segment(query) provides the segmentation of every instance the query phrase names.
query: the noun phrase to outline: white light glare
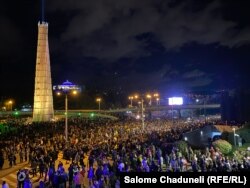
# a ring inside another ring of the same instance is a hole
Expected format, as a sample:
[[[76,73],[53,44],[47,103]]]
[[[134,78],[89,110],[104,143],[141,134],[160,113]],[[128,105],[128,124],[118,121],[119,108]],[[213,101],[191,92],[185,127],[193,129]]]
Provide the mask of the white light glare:
[[[169,105],[182,105],[183,103],[183,98],[181,97],[172,97],[170,98],[169,99]]]

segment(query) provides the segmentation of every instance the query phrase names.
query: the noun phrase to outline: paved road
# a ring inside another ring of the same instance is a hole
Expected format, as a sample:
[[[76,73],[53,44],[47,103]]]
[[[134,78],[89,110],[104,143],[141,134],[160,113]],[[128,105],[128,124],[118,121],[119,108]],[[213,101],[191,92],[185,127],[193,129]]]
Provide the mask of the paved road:
[[[3,170],[0,170],[0,184],[2,184],[2,181],[6,181],[9,185],[9,188],[16,188],[17,186],[17,173],[19,169],[30,169],[30,165],[26,162],[17,164],[11,168],[8,168],[8,161],[5,161],[6,165],[5,163]],[[65,169],[68,173],[69,164],[66,164],[66,160],[63,159],[63,153],[59,151],[58,158],[55,163],[56,169],[59,162],[60,161],[62,162]],[[33,178],[31,174],[30,177],[32,183],[32,187],[34,188],[38,186],[39,186],[39,182],[44,179],[40,179],[39,177],[39,173],[36,174],[38,175],[34,177]],[[87,173],[85,173],[84,182],[85,187],[88,187],[88,184]],[[89,158],[85,157],[84,162],[86,165],[88,159]],[[88,170],[87,168],[86,170]]]

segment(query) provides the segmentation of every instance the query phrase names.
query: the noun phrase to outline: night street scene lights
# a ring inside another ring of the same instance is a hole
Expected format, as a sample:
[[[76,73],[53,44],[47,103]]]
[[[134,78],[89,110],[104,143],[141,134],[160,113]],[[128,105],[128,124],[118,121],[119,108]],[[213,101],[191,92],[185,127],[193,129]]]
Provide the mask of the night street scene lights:
[[[137,100],[139,96],[140,95],[134,94],[136,95],[132,95],[127,98],[130,100],[130,107],[133,107],[133,100]]]
[[[151,94],[147,94],[146,97],[148,100],[149,98],[149,106],[151,106],[152,102],[151,98],[152,98]]]
[[[160,97],[159,93],[154,93],[153,96],[156,100],[156,104],[157,106],[160,105]]]
[[[144,103],[145,99],[143,98],[148,98],[146,94],[146,96],[142,95],[141,94],[139,98],[139,94],[138,96],[137,94],[132,97],[137,100],[138,100],[138,104],[140,105],[141,109],[141,114],[142,126],[142,130],[146,129],[145,128],[145,125],[144,120],[145,122],[145,118],[144,109],[145,111],[144,107]]]
[[[133,101],[134,97],[133,96],[129,96],[128,99],[131,101],[130,106],[131,107],[133,107]]]
[[[144,117],[145,117],[144,112],[144,100],[142,99],[140,99],[138,103],[140,106],[141,104],[141,115],[142,125],[142,129],[143,131],[145,127],[144,120],[145,120]]]
[[[101,109],[101,103],[102,99],[101,98],[97,98],[96,101],[98,104],[98,108],[100,112]]]
[[[9,99],[8,104],[10,107],[10,111],[12,111],[13,102],[14,101],[10,100]]]
[[[156,98],[156,104],[159,105],[160,105],[160,98]]]
[[[139,97],[139,95],[135,94],[134,97],[136,99],[140,98]]]
[[[68,139],[68,95],[77,95],[80,91],[81,93],[81,88],[79,86],[72,83],[67,80],[68,81],[63,82],[63,84],[59,85],[53,86],[53,90],[55,91],[57,96],[61,96],[63,93],[65,96],[65,138],[67,144],[69,140]]]

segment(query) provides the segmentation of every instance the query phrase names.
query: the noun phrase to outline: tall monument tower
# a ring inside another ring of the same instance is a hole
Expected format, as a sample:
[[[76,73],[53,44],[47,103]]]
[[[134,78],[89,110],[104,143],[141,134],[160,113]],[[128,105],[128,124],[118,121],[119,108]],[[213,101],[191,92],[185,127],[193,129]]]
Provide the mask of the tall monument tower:
[[[45,1],[41,0],[41,21],[39,21],[38,26],[38,36],[37,51],[36,62],[35,85],[34,99],[33,112],[33,122],[44,122],[49,121],[53,118],[54,114],[53,104],[52,87],[51,77],[50,60],[49,50],[48,37],[48,24],[44,19],[44,2]]]

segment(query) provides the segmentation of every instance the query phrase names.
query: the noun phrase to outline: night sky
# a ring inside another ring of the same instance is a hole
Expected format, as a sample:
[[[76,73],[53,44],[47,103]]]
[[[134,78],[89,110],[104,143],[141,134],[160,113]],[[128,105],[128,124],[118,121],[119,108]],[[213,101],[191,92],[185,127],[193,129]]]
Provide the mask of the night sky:
[[[248,66],[250,59],[250,20],[249,1],[241,0],[132,0],[46,0],[46,8],[45,19],[49,24],[49,38],[52,79],[53,84],[59,84],[67,79],[77,84],[85,86],[86,90],[93,90],[101,92],[113,91],[127,95],[132,92],[151,91],[155,90],[165,93],[179,91],[191,91],[195,92],[204,91],[215,91],[239,87],[250,88],[250,76]],[[23,102],[28,102],[32,103],[33,99],[37,41],[37,24],[41,17],[40,0],[11,0],[2,2],[0,8],[0,76],[1,80],[0,99],[11,97]]]

